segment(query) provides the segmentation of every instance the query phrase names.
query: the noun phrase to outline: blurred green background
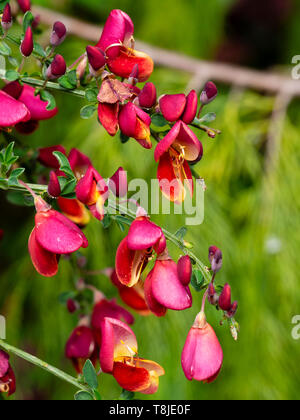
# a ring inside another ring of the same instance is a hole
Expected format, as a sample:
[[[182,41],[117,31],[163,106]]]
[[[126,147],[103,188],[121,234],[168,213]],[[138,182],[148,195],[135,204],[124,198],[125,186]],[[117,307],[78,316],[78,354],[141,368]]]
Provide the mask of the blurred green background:
[[[266,151],[274,98],[251,91],[241,91],[220,85],[220,96],[206,108],[217,113],[216,127],[222,129],[222,135],[215,140],[210,140],[203,134],[198,135],[204,145],[205,154],[197,169],[207,184],[204,225],[190,228],[187,239],[195,244],[195,251],[206,264],[209,245],[215,244],[223,250],[224,266],[217,279],[220,284],[231,283],[234,299],[240,301],[237,318],[241,325],[241,332],[237,344],[232,340],[228,328],[219,326],[220,314],[208,307],[208,320],[215,328],[224,350],[224,367],[217,381],[209,385],[187,381],[181,369],[180,356],[188,332],[201,305],[201,296],[194,293],[194,308],[182,313],[171,312],[163,319],[137,317],[134,327],[142,356],[156,361],[166,368],[166,376],[161,378],[159,390],[153,399],[298,399],[300,383],[300,342],[292,339],[292,318],[300,312],[299,270],[299,207],[300,109],[299,100],[294,100],[289,107],[280,141],[269,156]],[[52,0],[36,0],[35,3],[102,25],[112,8],[120,8],[129,13],[136,25],[136,37],[152,44],[202,58],[223,60],[264,68],[276,65],[290,71],[291,58],[299,52],[299,2],[274,1],[266,20],[257,13],[250,13],[247,4],[232,17],[235,0],[186,1],[156,0],[138,2],[131,0]],[[7,317],[7,341],[71,373],[73,368],[64,357],[64,345],[77,321],[76,315],[70,315],[58,301],[58,295],[72,287],[74,276],[68,261],[61,261],[59,274],[54,279],[46,279],[37,275],[32,266],[27,251],[27,240],[33,225],[33,208],[16,207],[6,201],[6,193],[0,192],[1,219],[0,228],[5,230],[5,238],[0,244],[0,313]],[[67,149],[77,147],[91,157],[95,166],[104,177],[108,177],[121,165],[129,171],[129,178],[155,178],[156,166],[151,152],[147,153],[133,140],[124,145],[106,134],[95,119],[85,121],[80,119],[79,112],[84,103],[70,96],[57,94],[56,98],[60,112],[54,120],[42,123],[39,130],[29,137],[19,137],[22,142],[31,148],[62,143]],[[43,371],[12,357],[18,384],[17,399],[72,399],[74,389]],[[86,230],[90,245],[85,254],[88,258],[88,269],[95,270],[114,265],[115,251],[124,234],[116,227],[104,230],[99,222],[93,220]],[[159,94],[183,92],[191,75],[157,67],[151,79],[158,85]],[[60,49],[70,64],[84,50],[86,42],[70,36]],[[111,377],[100,376],[100,391],[104,398],[118,398],[120,390]],[[184,216],[154,216],[153,220],[174,232],[184,224]],[[105,277],[88,278],[111,298],[117,294]],[[259,33],[265,49],[253,40]],[[173,258],[179,257],[179,251],[170,247]],[[240,29],[235,22],[244,23]]]

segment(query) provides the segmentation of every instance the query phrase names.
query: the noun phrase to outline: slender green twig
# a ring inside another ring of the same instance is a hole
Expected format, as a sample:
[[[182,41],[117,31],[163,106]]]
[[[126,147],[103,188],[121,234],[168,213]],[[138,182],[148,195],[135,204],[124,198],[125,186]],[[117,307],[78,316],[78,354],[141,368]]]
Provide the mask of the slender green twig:
[[[19,349],[8,344],[4,341],[0,339],[0,348],[1,348],[9,353],[11,353],[24,360],[36,366],[41,368],[51,374],[55,376],[81,390],[86,392],[90,392],[89,388],[82,384],[75,378],[56,368],[43,361],[32,355]]]

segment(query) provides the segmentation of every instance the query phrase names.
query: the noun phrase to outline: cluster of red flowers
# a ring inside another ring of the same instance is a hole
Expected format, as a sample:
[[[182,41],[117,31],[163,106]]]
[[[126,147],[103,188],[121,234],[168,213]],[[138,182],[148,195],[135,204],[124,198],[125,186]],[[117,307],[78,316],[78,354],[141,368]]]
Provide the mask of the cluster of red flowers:
[[[7,393],[8,397],[9,396],[15,393],[16,387],[16,382],[14,373],[9,362],[9,355],[1,350],[0,351],[0,393]]]

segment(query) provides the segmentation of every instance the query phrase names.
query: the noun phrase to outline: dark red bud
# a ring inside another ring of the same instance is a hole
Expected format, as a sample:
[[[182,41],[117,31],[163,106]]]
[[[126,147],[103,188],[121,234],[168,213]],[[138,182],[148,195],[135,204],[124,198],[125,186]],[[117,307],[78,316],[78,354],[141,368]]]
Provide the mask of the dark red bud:
[[[28,11],[31,10],[31,1],[29,0],[17,0],[18,3],[20,8],[24,14]]]
[[[206,105],[213,101],[216,97],[218,93],[218,91],[216,86],[213,82],[209,82],[205,85],[204,89],[201,94],[200,99],[201,103],[204,105]]]
[[[99,48],[91,46],[88,46],[86,49],[89,62],[90,65],[92,69],[96,72],[103,68],[105,66],[106,62],[105,53]]]
[[[79,306],[77,302],[72,299],[68,299],[67,304],[67,308],[69,312],[69,313],[73,314],[75,312],[79,309]]]
[[[59,197],[61,193],[61,189],[59,181],[57,174],[53,171],[51,171],[50,174],[50,178],[48,186],[48,193],[51,197],[56,198],[58,198]]]
[[[1,24],[3,29],[6,31],[9,30],[12,25],[12,20],[11,9],[9,3],[7,3],[5,7],[4,7]]]
[[[53,30],[51,35],[50,40],[51,45],[56,47],[57,46],[61,44],[65,39],[67,34],[67,31],[65,26],[62,22],[56,21],[53,26]]]
[[[62,55],[56,54],[52,62],[47,71],[47,77],[51,79],[55,79],[60,77],[64,75],[66,72],[67,66],[66,68],[66,63]]]
[[[215,246],[213,246],[209,248],[209,260],[211,264],[211,268],[214,273],[217,273],[222,267],[222,253],[220,249]]]
[[[230,309],[227,313],[227,315],[226,313],[227,317],[231,318],[234,317],[237,311],[238,307],[238,303],[236,300],[232,305]]]
[[[4,235],[4,232],[1,228],[0,230],[0,242],[2,240]]]
[[[26,31],[25,34],[25,35],[20,47],[21,52],[24,57],[28,57],[32,54],[34,46],[33,43],[33,35],[31,27],[29,26]]]
[[[144,108],[151,108],[156,104],[157,98],[157,93],[156,88],[154,84],[149,82],[150,83],[146,83],[141,92],[138,98],[139,102],[139,105]]]
[[[128,83],[133,86],[135,86],[138,82],[139,69],[138,64],[135,64],[131,73],[128,79]]]
[[[212,305],[216,305],[218,303],[219,297],[217,294],[214,286],[211,282],[208,288],[208,300]]]
[[[188,286],[191,280],[192,272],[192,266],[191,262],[190,257],[186,255],[187,256],[182,256],[179,260],[177,265],[178,275],[180,281],[184,286]]]
[[[219,308],[225,311],[229,311],[230,310],[232,306],[231,301],[231,289],[229,285],[230,284],[225,284],[225,285],[221,294],[219,298],[219,303],[218,301]]]

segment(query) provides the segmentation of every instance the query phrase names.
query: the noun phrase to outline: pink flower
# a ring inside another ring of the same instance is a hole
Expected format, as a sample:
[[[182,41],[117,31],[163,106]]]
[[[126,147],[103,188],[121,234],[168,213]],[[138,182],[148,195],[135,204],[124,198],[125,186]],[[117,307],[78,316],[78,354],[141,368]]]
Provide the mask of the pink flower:
[[[82,373],[82,370],[86,361],[89,359],[95,364],[97,359],[97,349],[95,339],[92,331],[89,327],[85,326],[78,326],[72,333],[66,344],[65,353],[67,358],[71,360],[76,370],[79,374]]]
[[[213,329],[207,322],[204,313],[200,313],[197,317],[193,326],[188,335],[182,354],[182,365],[184,373],[188,380],[193,380],[202,381],[208,383],[213,382],[218,376],[222,366],[223,360],[223,352],[221,346]]]
[[[13,98],[3,91],[0,91],[0,128],[7,128],[12,127],[19,123],[29,121],[31,116],[30,112],[26,106],[22,103]]]
[[[59,255],[70,254],[76,251],[82,247],[85,248],[88,246],[88,242],[85,236],[79,228],[65,216],[54,210],[47,210],[45,211],[38,211],[35,217],[35,227],[30,236],[28,246],[33,265],[39,274],[46,277],[51,277],[57,275]]]
[[[128,235],[121,243],[118,248],[116,256],[116,272],[120,283],[126,286],[131,287],[137,284],[140,279],[141,274],[146,267],[150,257],[152,256],[153,250],[160,254],[165,250],[166,246],[165,238],[161,229],[150,221],[148,217],[138,217],[131,225]]]
[[[160,183],[160,187],[164,195],[171,201],[178,203],[184,201],[186,194],[186,187],[193,196],[193,177],[188,162],[192,162],[202,157],[203,153],[203,146],[196,136],[184,122],[178,121],[164,138],[160,141],[155,150],[154,156],[156,161],[159,162],[157,176]]]
[[[146,300],[149,306],[150,310],[159,316],[163,316],[166,309],[181,311],[190,308],[192,305],[192,296],[189,287],[182,284],[178,276],[178,271],[177,264],[170,258],[162,256],[163,257],[158,258],[153,269],[146,279],[145,288],[145,292]]]
[[[119,122],[122,133],[129,137],[136,139],[141,145],[143,147],[147,149],[151,149],[152,147],[150,128],[151,123],[151,119],[149,115],[135,105],[129,102],[121,109],[119,116]]]
[[[181,119],[184,123],[189,124],[193,122],[196,116],[198,105],[198,101],[197,94],[193,89],[187,97],[183,94],[170,95],[166,95],[162,96],[159,102],[160,109],[164,117],[168,121],[173,122],[177,121]]]
[[[108,66],[111,72],[120,77],[128,79],[132,73],[133,69],[138,65],[138,78],[139,82],[145,81],[149,78],[153,71],[154,65],[152,59],[146,54],[132,49],[134,28],[133,22],[127,14],[120,10],[113,10],[109,16],[104,27],[100,40],[96,46],[106,53]]]
[[[7,393],[8,397],[15,393],[16,389],[16,382],[14,373],[10,365],[9,360],[9,356],[8,354],[1,350],[0,351],[0,393]]]

